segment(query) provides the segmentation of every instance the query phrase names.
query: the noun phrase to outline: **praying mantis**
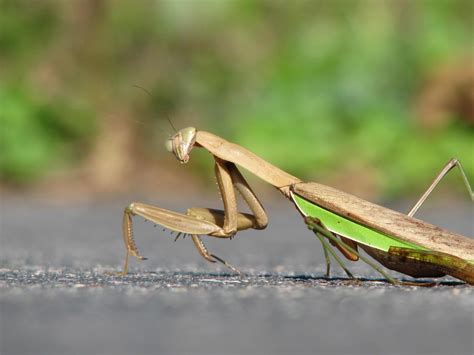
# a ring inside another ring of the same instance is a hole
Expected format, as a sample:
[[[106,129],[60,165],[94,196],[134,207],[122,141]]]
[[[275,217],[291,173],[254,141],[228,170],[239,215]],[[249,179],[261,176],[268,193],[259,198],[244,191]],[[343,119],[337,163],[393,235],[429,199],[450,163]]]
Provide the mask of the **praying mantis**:
[[[189,161],[192,148],[206,149],[215,159],[215,174],[223,202],[223,210],[192,207],[184,214],[137,202],[132,203],[124,209],[122,229],[126,250],[125,264],[122,275],[128,273],[129,255],[144,260],[137,247],[133,235],[132,216],[139,216],[172,231],[184,236],[189,234],[201,256],[209,262],[220,262],[236,272],[241,273],[236,268],[208,250],[201,239],[203,235],[219,238],[233,238],[237,232],[251,228],[258,230],[266,228],[269,221],[263,206],[237,167],[242,167],[273,186],[294,204],[306,224],[322,244],[326,262],[326,276],[329,277],[331,261],[330,255],[339,263],[349,277],[355,278],[332,247],[336,247],[350,261],[362,260],[379,272],[391,283],[402,283],[394,279],[370,259],[360,253],[359,248],[385,267],[416,278],[421,277],[435,278],[449,275],[470,284],[474,284],[474,239],[446,230],[413,217],[428,196],[445,175],[454,167],[458,167],[472,200],[474,196],[466,175],[460,162],[454,158],[450,160],[407,215],[386,208],[333,188],[314,182],[305,182],[278,168],[246,149],[211,133],[189,127],[178,131],[166,141],[166,147],[183,165]],[[238,191],[252,213],[238,212],[235,192]]]

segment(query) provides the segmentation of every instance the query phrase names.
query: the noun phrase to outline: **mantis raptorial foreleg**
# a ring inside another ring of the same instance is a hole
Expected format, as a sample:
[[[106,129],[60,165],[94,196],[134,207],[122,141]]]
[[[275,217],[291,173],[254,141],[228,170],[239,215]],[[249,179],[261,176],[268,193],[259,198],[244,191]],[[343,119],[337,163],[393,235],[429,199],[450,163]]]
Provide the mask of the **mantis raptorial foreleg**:
[[[215,172],[217,181],[223,202],[224,206],[223,212],[225,216],[222,231],[225,237],[233,237],[237,230],[246,229],[242,223],[239,227],[238,224],[239,213],[237,210],[237,204],[234,187],[237,189],[253,213],[252,225],[246,228],[262,229],[266,227],[268,223],[268,218],[262,205],[255,194],[252,190],[247,182],[233,163],[222,160],[214,156],[216,162],[215,167]],[[208,210],[215,214],[216,210]],[[246,214],[240,214],[242,217]],[[221,235],[212,235],[216,237]]]
[[[192,207],[187,210],[186,215],[193,218],[211,223],[218,226],[223,226],[225,219],[225,211],[223,210],[196,207]],[[252,228],[258,229],[254,227],[257,225],[257,219],[252,214],[237,212],[237,230],[240,231]],[[217,238],[232,238],[234,235],[209,235]]]
[[[235,192],[233,188],[232,179],[230,172],[227,166],[226,167],[226,162],[221,160],[222,159],[215,158],[215,174],[222,199],[224,206],[225,217],[223,227],[223,232],[224,234],[232,237],[237,231],[237,204],[236,199]]]
[[[454,167],[458,167],[460,171],[465,185],[470,195],[471,198],[474,202],[474,194],[471,187],[466,174],[459,160],[455,159],[451,159],[444,167],[421,197],[410,211],[409,210],[408,216],[412,217],[418,210],[427,198],[438,184]]]
[[[235,164],[228,162],[227,161],[227,165],[231,174],[233,184],[244,200],[252,212],[252,213],[255,218],[255,225],[251,228],[258,229],[265,229],[268,223],[268,218],[262,204],[261,203],[247,182],[238,169]]]
[[[207,260],[211,262],[219,261],[236,272],[241,273],[237,269],[216,255],[209,253],[198,235],[206,235],[221,238],[232,238],[237,231],[253,228],[262,229],[266,227],[268,220],[263,207],[235,165],[215,157],[216,163],[215,167],[216,177],[224,205],[224,210],[218,210],[203,208],[189,208],[186,215],[142,203],[132,203],[124,210],[123,225],[123,235],[127,251],[123,274],[128,273],[128,259],[131,254],[141,260],[146,259],[138,252],[133,236],[132,216],[137,215],[147,220],[183,235],[189,234],[200,254]],[[238,190],[254,215],[238,212],[234,188]]]

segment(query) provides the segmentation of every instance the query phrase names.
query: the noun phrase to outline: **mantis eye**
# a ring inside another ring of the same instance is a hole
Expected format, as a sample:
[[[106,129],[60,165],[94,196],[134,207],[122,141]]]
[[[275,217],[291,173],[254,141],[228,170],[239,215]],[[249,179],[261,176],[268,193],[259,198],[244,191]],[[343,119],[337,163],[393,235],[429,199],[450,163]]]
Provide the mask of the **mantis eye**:
[[[167,141],[166,139],[165,146],[167,151],[169,152],[173,152],[173,144],[172,139],[168,139]]]

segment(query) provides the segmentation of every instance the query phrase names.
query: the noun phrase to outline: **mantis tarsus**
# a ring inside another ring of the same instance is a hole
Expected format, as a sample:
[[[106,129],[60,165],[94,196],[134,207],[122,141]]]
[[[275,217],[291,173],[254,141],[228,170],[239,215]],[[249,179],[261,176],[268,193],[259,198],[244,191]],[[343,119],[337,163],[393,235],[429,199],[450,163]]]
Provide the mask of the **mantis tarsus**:
[[[215,159],[215,173],[225,209],[189,208],[186,215],[142,203],[132,203],[125,209],[123,219],[123,234],[127,252],[123,273],[128,273],[128,260],[130,255],[143,259],[137,248],[133,237],[132,216],[137,215],[182,235],[190,235],[199,253],[210,262],[220,262],[238,272],[234,267],[207,250],[200,236],[205,235],[220,238],[232,238],[238,231],[248,229],[263,229],[267,226],[268,218],[262,205],[236,166],[240,166],[277,188],[285,197],[294,203],[310,230],[314,232],[323,245],[327,268],[327,276],[329,276],[331,254],[351,278],[353,277],[331,246],[335,247],[349,260],[363,260],[380,272],[392,283],[398,283],[379,267],[358,252],[359,247],[387,268],[415,277],[438,277],[449,275],[474,285],[474,239],[451,232],[415,218],[413,216],[441,179],[454,167],[458,167],[472,199],[474,199],[472,190],[460,162],[455,159],[450,160],[412,209],[406,215],[369,202],[327,186],[316,183],[306,183],[276,167],[241,146],[229,142],[213,134],[189,127],[179,131],[167,140],[166,147],[182,163],[187,163],[192,149],[196,147],[206,149]],[[253,214],[240,213],[237,209],[235,189],[239,192]]]

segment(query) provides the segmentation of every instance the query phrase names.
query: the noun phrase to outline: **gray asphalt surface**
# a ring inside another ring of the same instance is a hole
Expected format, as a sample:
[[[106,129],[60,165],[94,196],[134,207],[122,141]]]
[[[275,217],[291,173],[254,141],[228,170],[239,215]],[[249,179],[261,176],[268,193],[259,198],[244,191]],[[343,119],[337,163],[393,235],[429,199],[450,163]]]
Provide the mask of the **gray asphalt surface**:
[[[289,204],[266,203],[271,225],[264,231],[243,232],[232,240],[203,239],[210,250],[239,268],[245,275],[240,277],[224,267],[206,262],[198,254],[190,240],[175,240],[166,232],[136,218],[135,235],[138,246],[149,260],[143,262],[131,261],[131,275],[120,277],[106,273],[121,270],[124,254],[121,227],[122,209],[131,199],[91,204],[57,205],[17,198],[1,201],[0,291],[0,354],[6,354],[255,354],[473,354],[474,312],[473,289],[450,278],[443,278],[441,284],[433,288],[392,286],[381,280],[379,275],[360,262],[348,264],[352,272],[363,279],[359,282],[348,281],[337,265],[333,264],[333,279],[324,279],[325,265],[321,248]],[[469,236],[473,234],[473,210],[469,203],[425,208],[420,217]],[[151,201],[163,207],[181,211],[191,205],[218,206],[196,198],[184,206],[158,200]],[[404,212],[409,205],[400,204],[393,207]],[[410,279],[395,273],[390,273],[399,278]]]

